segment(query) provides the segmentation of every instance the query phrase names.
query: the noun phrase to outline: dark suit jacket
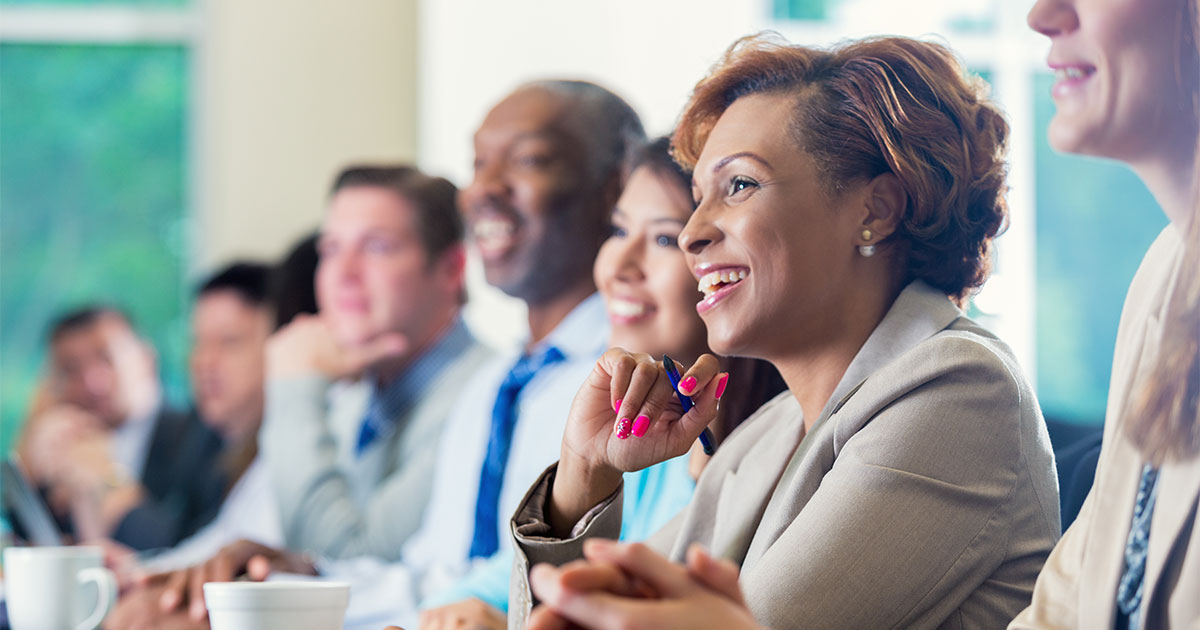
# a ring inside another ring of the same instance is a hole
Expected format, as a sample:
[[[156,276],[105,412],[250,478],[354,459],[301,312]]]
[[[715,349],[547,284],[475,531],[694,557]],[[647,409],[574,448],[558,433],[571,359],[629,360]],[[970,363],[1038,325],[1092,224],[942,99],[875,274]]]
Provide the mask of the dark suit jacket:
[[[145,550],[171,547],[198,530],[214,518],[223,500],[229,484],[226,474],[220,470],[221,438],[194,415],[163,407],[159,411],[148,447],[140,481],[146,491],[146,500],[127,514],[112,534],[113,539],[136,550]],[[69,516],[55,515],[57,527],[68,536],[73,536],[75,530]],[[14,533],[19,540],[27,537],[19,522],[13,522]],[[47,497],[47,488],[38,488],[44,501]]]
[[[160,411],[147,453],[140,481],[146,490],[147,499],[127,514],[112,534],[113,539],[136,550],[144,550],[171,547],[198,530],[214,518],[227,491],[228,481],[226,474],[220,470],[221,438],[201,421],[195,413],[183,413],[163,407]]]

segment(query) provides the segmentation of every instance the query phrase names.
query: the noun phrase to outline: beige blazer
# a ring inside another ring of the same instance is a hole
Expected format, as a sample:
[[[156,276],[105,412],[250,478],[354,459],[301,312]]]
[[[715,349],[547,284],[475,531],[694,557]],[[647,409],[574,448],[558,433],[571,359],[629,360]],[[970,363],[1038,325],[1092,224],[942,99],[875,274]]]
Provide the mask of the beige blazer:
[[[1119,328],[1108,402],[1103,446],[1094,483],[1080,513],[1049,558],[1038,580],[1032,604],[1008,626],[1012,630],[1043,628],[1111,629],[1115,621],[1117,584],[1124,567],[1124,550],[1132,519],[1136,493],[1145,459],[1125,436],[1121,413],[1127,398],[1139,375],[1153,366],[1162,340],[1161,318],[1172,285],[1180,269],[1182,242],[1175,228],[1169,225],[1149,249],[1128,292]],[[1143,600],[1144,628],[1200,628],[1200,528],[1195,527],[1200,483],[1200,458],[1163,465],[1157,483],[1157,499],[1151,523]]]
[[[906,288],[856,356],[809,434],[805,435],[801,406],[787,391],[763,407],[720,447],[700,478],[691,506],[648,542],[678,562],[692,541],[742,566],[741,583],[749,606],[759,622],[776,629],[1001,628],[1029,602],[1035,579],[1059,532],[1057,484],[1049,439],[1031,388],[1006,345],[966,317],[941,293],[918,281]],[[535,562],[561,563],[579,557],[582,539],[590,536],[617,537],[621,516],[620,492],[587,514],[569,540],[551,540],[542,515],[553,467],[535,485],[513,519],[513,532],[518,550],[510,606],[510,626],[522,627],[529,610],[528,567]]]

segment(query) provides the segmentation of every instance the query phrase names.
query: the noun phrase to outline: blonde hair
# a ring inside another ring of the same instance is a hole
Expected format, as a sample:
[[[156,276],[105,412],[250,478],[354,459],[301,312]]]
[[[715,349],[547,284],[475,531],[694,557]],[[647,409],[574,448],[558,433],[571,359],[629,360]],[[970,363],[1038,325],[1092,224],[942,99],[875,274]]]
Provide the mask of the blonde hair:
[[[1157,465],[1169,459],[1182,460],[1200,455],[1200,136],[1198,136],[1194,158],[1196,162],[1193,174],[1191,211],[1183,238],[1184,246],[1179,275],[1168,300],[1161,347],[1157,364],[1135,388],[1124,409],[1127,434],[1149,461]],[[1200,0],[1186,0],[1182,3],[1185,14],[1183,37],[1181,41],[1181,57],[1190,52],[1200,58]],[[1193,111],[1200,122],[1200,72],[1195,64],[1182,64],[1198,75],[1192,78]]]

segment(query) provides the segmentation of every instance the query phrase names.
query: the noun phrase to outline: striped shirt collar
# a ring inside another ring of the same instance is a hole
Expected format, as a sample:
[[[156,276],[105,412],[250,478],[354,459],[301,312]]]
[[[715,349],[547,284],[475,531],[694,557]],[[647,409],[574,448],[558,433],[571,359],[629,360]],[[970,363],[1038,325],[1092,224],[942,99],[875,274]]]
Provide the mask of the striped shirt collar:
[[[368,375],[371,386],[370,401],[382,405],[385,417],[395,422],[405,417],[420,400],[423,394],[446,368],[477,342],[459,315],[455,319],[450,327],[436,343],[407,366],[403,372],[389,382],[381,384],[373,374]]]

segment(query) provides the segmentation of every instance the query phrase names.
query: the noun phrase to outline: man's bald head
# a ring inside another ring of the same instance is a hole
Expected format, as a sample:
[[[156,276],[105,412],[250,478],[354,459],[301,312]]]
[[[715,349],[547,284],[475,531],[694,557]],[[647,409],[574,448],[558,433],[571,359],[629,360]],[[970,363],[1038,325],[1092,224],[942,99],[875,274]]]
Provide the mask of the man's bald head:
[[[561,98],[564,102],[563,115],[564,126],[573,132],[583,144],[589,157],[587,161],[591,177],[600,182],[610,175],[623,176],[634,151],[645,142],[646,136],[640,118],[627,102],[609,90],[591,82],[576,80],[540,80],[523,84],[517,91],[525,89],[544,90]]]
[[[532,305],[554,300],[565,292],[590,286],[592,262],[607,233],[607,219],[623,185],[627,160],[644,136],[639,118],[626,102],[605,88],[587,82],[555,80],[524,84],[491,109],[475,135],[475,176],[470,186],[463,190],[459,201],[483,260],[488,283]]]

